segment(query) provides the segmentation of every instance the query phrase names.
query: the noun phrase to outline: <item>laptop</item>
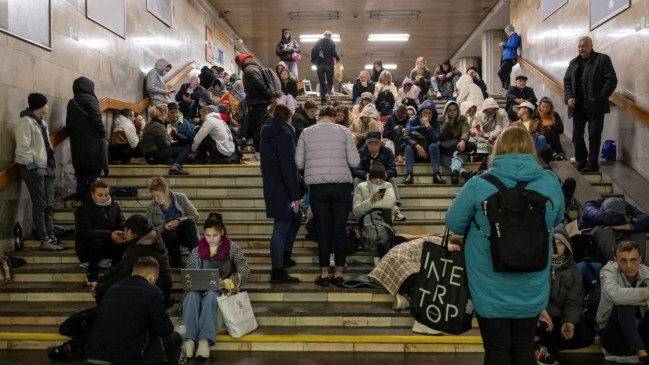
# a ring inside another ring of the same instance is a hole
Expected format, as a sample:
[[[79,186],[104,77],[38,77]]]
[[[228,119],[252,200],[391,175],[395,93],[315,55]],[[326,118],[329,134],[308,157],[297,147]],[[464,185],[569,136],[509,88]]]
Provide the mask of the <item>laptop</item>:
[[[211,290],[216,291],[220,290],[219,282],[220,278],[218,269],[181,269],[181,283],[184,291],[196,290],[203,291],[209,291]]]

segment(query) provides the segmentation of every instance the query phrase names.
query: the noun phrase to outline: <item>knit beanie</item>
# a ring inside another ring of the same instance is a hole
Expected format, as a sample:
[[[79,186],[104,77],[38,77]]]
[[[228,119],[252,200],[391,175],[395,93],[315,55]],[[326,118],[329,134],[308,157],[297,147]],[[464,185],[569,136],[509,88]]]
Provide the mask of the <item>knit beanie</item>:
[[[386,176],[386,171],[383,164],[379,162],[376,162],[371,166],[369,174],[369,179],[377,178],[385,180]]]
[[[609,198],[604,200],[601,206],[601,210],[607,213],[622,215],[626,216],[625,201],[620,198]]]
[[[48,101],[46,97],[42,94],[38,93],[32,93],[28,95],[28,105],[30,110],[34,111],[40,109],[46,105]]]
[[[141,237],[149,233],[152,229],[146,217],[142,215],[138,214],[134,214],[126,220],[123,227],[130,229],[136,236]]]
[[[253,58],[253,55],[249,54],[240,54],[236,56],[235,60],[237,64],[237,65],[241,66],[244,60],[249,58]]]

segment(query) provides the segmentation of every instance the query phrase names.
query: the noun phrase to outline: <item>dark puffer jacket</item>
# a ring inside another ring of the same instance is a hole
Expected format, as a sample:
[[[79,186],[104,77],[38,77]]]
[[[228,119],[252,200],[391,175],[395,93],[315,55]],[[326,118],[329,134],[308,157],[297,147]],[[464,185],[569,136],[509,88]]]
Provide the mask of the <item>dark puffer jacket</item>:
[[[75,210],[75,238],[76,242],[82,242],[97,239],[101,239],[106,241],[110,241],[112,232],[116,230],[121,230],[125,220],[118,202],[113,201],[109,206],[103,207],[96,204],[89,195],[83,202],[84,203]]]
[[[316,118],[309,118],[304,110],[304,106],[301,106],[296,109],[294,114],[292,118],[292,125],[295,129],[296,139],[300,139],[299,138],[301,134],[304,129],[316,124],[317,122]]]
[[[583,284],[581,270],[573,260],[572,255],[572,246],[564,227],[561,225],[554,228],[554,235],[555,239],[559,239],[566,247],[565,253],[566,261],[561,265],[557,267],[553,264],[551,267],[551,287],[550,296],[547,308],[548,313],[553,317],[561,317],[561,324],[554,324],[557,326],[566,323],[578,324],[581,315],[582,305],[581,289]]]
[[[377,156],[373,158],[370,153],[366,143],[359,151],[360,165],[354,169],[352,173],[354,178],[358,178],[366,181],[366,176],[369,172],[372,164],[376,162],[382,163],[386,171],[387,179],[397,176],[396,164],[394,155],[390,149],[382,145]]]
[[[290,62],[295,62],[292,57],[292,53],[300,53],[300,47],[297,41],[295,41],[291,36],[287,39],[283,38],[277,43],[276,51],[276,55],[280,58],[281,61]],[[290,50],[284,50],[285,45],[290,45]]]
[[[253,58],[247,58],[241,63],[241,67],[243,70],[243,75],[242,79],[246,95],[246,101],[248,106],[251,107],[257,105],[267,105],[271,104],[271,99],[277,96],[273,94],[276,92],[271,86],[266,84],[263,75],[262,66]]]
[[[108,175],[108,154],[106,138],[106,131],[99,107],[99,103],[94,90],[94,83],[86,77],[81,77],[74,80],[72,88],[74,95],[67,105],[66,127],[69,135],[72,159],[73,164],[76,174],[86,174],[97,171],[103,171]]]
[[[606,199],[600,199],[590,200],[585,203],[578,225],[580,230],[592,228],[596,226],[612,226],[621,225],[626,223],[630,223],[630,231],[645,232],[649,231],[649,215],[627,202],[624,202],[625,211],[625,215],[607,212],[602,209],[602,205]]]

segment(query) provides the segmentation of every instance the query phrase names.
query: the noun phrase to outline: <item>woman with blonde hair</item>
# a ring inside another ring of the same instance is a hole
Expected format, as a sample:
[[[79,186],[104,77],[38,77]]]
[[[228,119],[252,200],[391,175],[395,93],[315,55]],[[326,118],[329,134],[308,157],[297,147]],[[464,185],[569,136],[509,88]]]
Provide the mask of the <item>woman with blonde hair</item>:
[[[190,251],[196,247],[198,243],[198,235],[196,225],[199,218],[199,214],[197,210],[184,193],[176,192],[171,191],[168,184],[162,176],[152,178],[148,188],[152,198],[146,209],[146,217],[155,230],[160,233],[169,253],[169,259],[171,266],[176,267],[180,266],[181,261],[180,246],[184,246]]]
[[[547,307],[550,288],[550,259],[543,270],[526,272],[495,272],[491,251],[491,244],[488,238],[490,223],[481,206],[486,199],[498,191],[497,187],[485,178],[473,177],[463,186],[446,214],[445,221],[451,233],[465,235],[463,245],[469,289],[477,315],[485,352],[484,365],[509,364],[515,365],[534,364],[534,341],[539,315]],[[561,222],[564,212],[564,198],[558,178],[552,171],[544,170],[535,153],[535,146],[526,130],[511,127],[504,130],[497,139],[489,163],[488,175],[498,179],[505,186],[511,188],[521,182],[526,183],[524,189],[536,191],[547,197],[545,216],[546,227],[550,230]],[[549,234],[547,243],[548,255],[554,238]]]
[[[173,159],[174,161],[168,175],[188,175],[188,172],[184,171],[181,166],[186,161],[190,151],[189,146],[181,146],[171,147],[171,128],[166,128],[164,123],[168,115],[168,107],[164,104],[160,104],[149,107],[148,113],[151,118],[150,122],[145,126],[140,143],[140,147],[148,164],[163,164],[169,159]]]
[[[425,58],[420,56],[416,59],[415,67],[411,70],[410,75],[410,80],[412,80],[415,85],[419,87],[420,91],[420,102],[423,101],[423,96],[427,94],[430,87],[430,80],[432,76],[431,71],[426,66],[426,62]]]
[[[393,81],[391,73],[384,69],[379,78],[379,82],[375,86],[374,94],[377,108],[382,116],[390,115],[393,109],[398,96],[398,91]]]
[[[534,117],[541,121],[541,127],[547,143],[553,151],[552,158],[557,161],[565,160],[566,159],[564,151],[560,141],[560,136],[564,130],[564,126],[561,117],[555,110],[552,100],[548,97],[542,97],[539,103],[536,111]]]

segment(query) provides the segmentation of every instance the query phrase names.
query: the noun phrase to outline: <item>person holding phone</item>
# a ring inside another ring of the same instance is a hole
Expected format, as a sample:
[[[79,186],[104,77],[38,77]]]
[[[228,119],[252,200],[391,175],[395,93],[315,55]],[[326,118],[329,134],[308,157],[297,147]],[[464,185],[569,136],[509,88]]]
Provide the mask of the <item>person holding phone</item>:
[[[395,205],[396,199],[393,187],[391,183],[386,181],[387,176],[385,168],[381,162],[375,162],[371,167],[367,177],[367,180],[358,184],[354,192],[353,205],[353,211],[354,215],[357,220],[362,220],[364,215],[375,209],[387,210],[387,214],[382,214],[388,224],[392,226],[392,209]]]

